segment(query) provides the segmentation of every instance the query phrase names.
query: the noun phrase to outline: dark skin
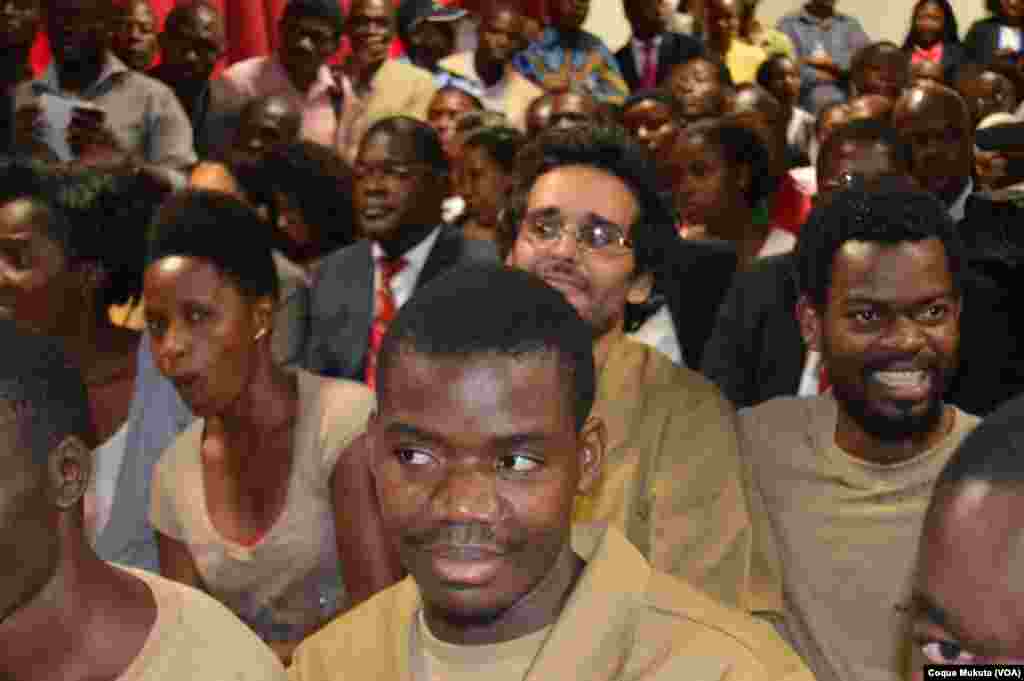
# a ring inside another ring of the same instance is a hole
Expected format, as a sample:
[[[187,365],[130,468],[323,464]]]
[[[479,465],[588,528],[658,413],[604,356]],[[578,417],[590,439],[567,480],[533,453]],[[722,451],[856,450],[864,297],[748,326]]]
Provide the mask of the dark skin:
[[[403,351],[389,372],[380,407],[369,432],[374,442],[373,471],[385,531],[394,539],[403,563],[416,581],[423,598],[427,624],[434,636],[455,645],[482,645],[514,640],[556,622],[585,565],[568,543],[574,496],[590,489],[598,479],[604,454],[604,424],[593,418],[577,431],[565,375],[551,355],[513,359],[506,357],[436,358]]]
[[[329,20],[316,16],[303,15],[296,12],[284,15],[280,23],[279,29],[281,40],[279,57],[293,84],[299,92],[306,93],[317,79],[319,70],[338,49],[341,37]]]
[[[835,80],[842,76],[842,70],[837,66],[826,52],[819,52],[804,58],[802,62],[807,65],[813,67],[819,80],[830,82]],[[835,0],[813,0],[804,6],[808,13],[822,20],[829,20],[834,14]]]
[[[177,87],[197,92],[211,76],[218,60],[224,53],[226,46],[226,37],[223,19],[220,14],[209,7],[198,4],[194,4],[181,11],[180,19],[166,29],[159,39],[162,51],[162,60],[165,68],[172,69],[177,80],[182,84]]]
[[[491,86],[498,82],[504,77],[507,66],[516,52],[526,47],[521,39],[522,25],[522,17],[514,5],[506,2],[494,2],[489,5],[481,18],[479,30],[479,45],[474,55],[475,68],[481,79],[486,85]]]
[[[665,23],[659,7],[659,0],[626,0],[623,4],[624,11],[632,29],[633,37],[643,41],[647,41],[665,31]]]
[[[7,2],[0,6],[0,88],[10,88],[31,77],[29,62],[30,51],[36,35],[41,24],[41,11],[39,0],[21,0],[17,2]]]
[[[353,0],[346,22],[346,31],[352,47],[352,53],[344,65],[344,70],[355,82],[358,87],[364,86],[370,82],[378,69],[388,57],[388,52],[396,30],[394,4],[389,0]]]
[[[115,53],[131,68],[140,71],[146,71],[152,64],[158,49],[156,18],[147,0],[133,0],[121,9],[113,36],[112,47]]]
[[[362,235],[375,241],[392,257],[399,257],[424,239],[441,221],[441,205],[448,189],[448,175],[427,166],[417,154],[409,138],[389,131],[379,131],[364,138],[355,165],[354,200],[357,228]]]
[[[551,112],[549,118],[548,125],[555,128],[568,128],[594,122],[599,118],[600,110],[597,101],[586,95],[573,92],[564,92],[553,96],[551,103]]]
[[[97,558],[85,537],[82,525],[82,499],[88,488],[92,451],[78,437],[66,436],[48,455],[44,466],[29,460],[30,450],[19,441],[15,413],[5,404],[0,437],[5,446],[1,456],[6,472],[3,493],[22,510],[12,524],[3,523],[25,571],[13,576],[14,583],[5,585],[5,593],[21,593],[16,601],[3,603],[0,619],[0,676],[25,681],[118,679],[140,652],[156,620],[157,607],[150,589],[141,580]]]
[[[706,0],[706,45],[708,49],[721,57],[729,51],[733,40],[739,35],[741,11],[740,0]]]
[[[251,102],[242,113],[238,132],[232,146],[232,155],[255,158],[276,148],[292,142],[298,139],[301,125],[301,115],[284,97],[272,96],[263,100]]]
[[[757,87],[739,88],[736,94],[728,103],[730,118],[757,134],[768,149],[774,173],[780,175],[785,172],[786,114],[781,104],[764,89]]]
[[[857,177],[869,184],[882,177],[897,175],[908,175],[909,169],[892,148],[881,142],[855,142],[851,141],[828,148],[830,153],[822,154],[818,161],[817,168],[818,192],[814,198],[816,204],[826,201],[832,192],[845,187],[846,178]]]
[[[803,296],[797,306],[803,338],[810,349],[822,352],[840,406],[835,438],[836,445],[852,456],[875,464],[891,464],[906,461],[935,446],[949,434],[956,418],[953,408],[942,403],[943,389],[956,368],[961,300],[955,291],[944,248],[938,238],[890,245],[851,241],[843,245],[834,258],[832,281],[824,307],[819,308]],[[881,422],[898,435],[882,435],[876,426]]]
[[[531,103],[527,110],[526,114],[527,132],[531,137],[535,136],[548,127],[552,109],[553,96],[549,94],[545,94],[538,97]]]

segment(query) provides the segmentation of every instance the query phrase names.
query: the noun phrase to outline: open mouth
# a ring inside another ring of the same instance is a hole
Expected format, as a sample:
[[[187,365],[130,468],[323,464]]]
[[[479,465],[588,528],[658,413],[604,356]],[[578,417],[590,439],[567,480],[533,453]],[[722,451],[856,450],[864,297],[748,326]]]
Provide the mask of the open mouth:
[[[871,379],[884,389],[886,393],[894,399],[904,401],[921,401],[927,399],[932,392],[933,380],[933,372],[921,369],[913,370],[894,370],[876,371],[871,373]]]

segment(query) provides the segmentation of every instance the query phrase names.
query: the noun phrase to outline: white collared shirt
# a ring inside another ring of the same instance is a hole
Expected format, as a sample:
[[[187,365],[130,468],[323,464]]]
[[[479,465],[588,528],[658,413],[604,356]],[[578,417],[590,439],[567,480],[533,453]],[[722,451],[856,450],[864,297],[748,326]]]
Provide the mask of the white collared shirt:
[[[965,216],[965,208],[968,197],[973,193],[974,189],[973,179],[969,178],[963,190],[956,200],[952,203],[948,209],[948,213],[955,223],[963,220]]]
[[[440,225],[432,231],[417,245],[401,256],[407,261],[406,267],[392,278],[391,287],[395,302],[396,308],[400,308],[412,295],[420,274],[431,251],[440,233]],[[380,269],[377,265],[378,259],[388,257],[384,249],[375,241],[372,245],[372,252],[374,260],[374,292],[381,284],[381,276]]]

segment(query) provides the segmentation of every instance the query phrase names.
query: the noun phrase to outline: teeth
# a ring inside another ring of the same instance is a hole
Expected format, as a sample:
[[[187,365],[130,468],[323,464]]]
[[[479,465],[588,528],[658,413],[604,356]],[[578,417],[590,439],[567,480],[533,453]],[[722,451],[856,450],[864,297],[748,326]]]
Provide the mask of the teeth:
[[[875,378],[880,382],[888,386],[897,388],[916,387],[921,384],[926,380],[926,372],[918,370],[916,371],[879,371],[874,374]]]

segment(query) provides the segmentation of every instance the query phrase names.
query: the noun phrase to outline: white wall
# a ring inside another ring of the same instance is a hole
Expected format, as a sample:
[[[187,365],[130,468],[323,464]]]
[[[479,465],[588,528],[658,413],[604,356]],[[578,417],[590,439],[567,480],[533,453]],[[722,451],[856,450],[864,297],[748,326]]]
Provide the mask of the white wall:
[[[871,38],[878,40],[890,40],[901,45],[909,24],[909,14],[916,0],[838,0],[837,10],[858,18]],[[629,27],[625,20],[620,0],[591,0],[591,12],[585,27],[603,38],[613,51],[625,43],[629,36]],[[972,22],[985,16],[984,0],[951,0],[960,27],[962,39]],[[758,12],[759,18],[766,23],[774,24],[779,17],[802,6],[802,0],[762,0]]]

